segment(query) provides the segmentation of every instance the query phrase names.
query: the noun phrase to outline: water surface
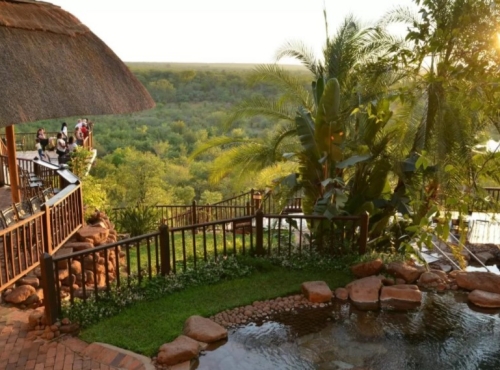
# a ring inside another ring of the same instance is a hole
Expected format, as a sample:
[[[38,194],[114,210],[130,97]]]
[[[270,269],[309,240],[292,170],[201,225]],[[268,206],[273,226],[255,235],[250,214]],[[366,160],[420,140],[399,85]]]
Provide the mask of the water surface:
[[[442,369],[465,370],[500,370],[500,310],[478,310],[466,304],[466,293],[455,293],[449,292],[444,294],[424,293],[422,308],[408,312],[382,311],[360,311],[348,303],[336,302],[331,306],[320,309],[305,309],[296,314],[290,313],[281,314],[272,321],[248,325],[230,330],[228,342],[200,357],[198,369],[242,370],[259,369],[306,369],[335,370],[356,367],[366,367],[373,370],[433,370]]]

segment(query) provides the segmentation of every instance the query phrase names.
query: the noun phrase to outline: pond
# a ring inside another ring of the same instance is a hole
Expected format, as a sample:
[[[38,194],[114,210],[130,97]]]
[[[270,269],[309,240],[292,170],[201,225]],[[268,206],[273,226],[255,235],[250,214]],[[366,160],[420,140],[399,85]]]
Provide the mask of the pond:
[[[407,312],[385,311],[360,311],[349,303],[335,300],[332,305],[324,308],[304,309],[297,313],[283,313],[269,321],[243,326],[229,330],[229,338],[226,343],[200,357],[197,369],[241,370],[304,369],[336,370],[341,369],[402,370],[431,370],[442,369],[465,370],[500,370],[500,310],[478,310],[467,304],[467,293],[448,292],[444,294],[424,293],[421,309]]]

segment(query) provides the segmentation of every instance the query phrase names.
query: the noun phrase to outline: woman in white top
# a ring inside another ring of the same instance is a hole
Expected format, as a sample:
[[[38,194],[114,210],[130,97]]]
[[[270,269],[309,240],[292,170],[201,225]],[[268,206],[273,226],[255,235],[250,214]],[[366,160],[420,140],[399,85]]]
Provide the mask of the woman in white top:
[[[56,150],[57,153],[59,157],[60,157],[66,154],[66,143],[64,139],[62,137],[62,133],[58,133],[57,135]]]
[[[66,122],[63,122],[61,128],[61,132],[63,140],[67,141],[68,139],[68,131]]]
[[[77,144],[76,144],[73,136],[70,136],[68,140],[68,144],[67,146],[69,153],[74,152],[76,150],[77,146]]]

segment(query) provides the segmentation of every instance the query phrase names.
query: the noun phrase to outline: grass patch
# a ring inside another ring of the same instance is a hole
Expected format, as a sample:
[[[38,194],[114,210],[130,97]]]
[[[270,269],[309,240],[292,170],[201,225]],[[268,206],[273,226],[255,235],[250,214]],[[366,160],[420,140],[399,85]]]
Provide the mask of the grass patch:
[[[97,324],[82,331],[80,338],[88,342],[104,342],[139,353],[149,356],[155,355],[159,347],[164,343],[172,340],[180,334],[185,320],[192,315],[210,316],[224,310],[252,303],[257,300],[263,300],[300,292],[300,284],[305,281],[314,280],[325,280],[332,289],[342,286],[349,282],[351,277],[349,273],[345,271],[290,270],[265,263],[255,267],[257,271],[248,277],[226,281],[211,285],[195,287],[171,294],[161,299],[153,301],[136,303],[116,316],[103,320]]]

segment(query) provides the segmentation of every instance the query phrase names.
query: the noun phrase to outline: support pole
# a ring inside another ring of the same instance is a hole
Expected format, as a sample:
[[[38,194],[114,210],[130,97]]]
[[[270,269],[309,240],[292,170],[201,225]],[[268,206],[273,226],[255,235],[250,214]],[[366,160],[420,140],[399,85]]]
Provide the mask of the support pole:
[[[6,135],[8,155],[9,172],[11,188],[12,199],[13,203],[17,203],[21,201],[21,196],[19,186],[19,178],[17,165],[16,154],[16,144],[15,140],[14,125],[6,126]]]

